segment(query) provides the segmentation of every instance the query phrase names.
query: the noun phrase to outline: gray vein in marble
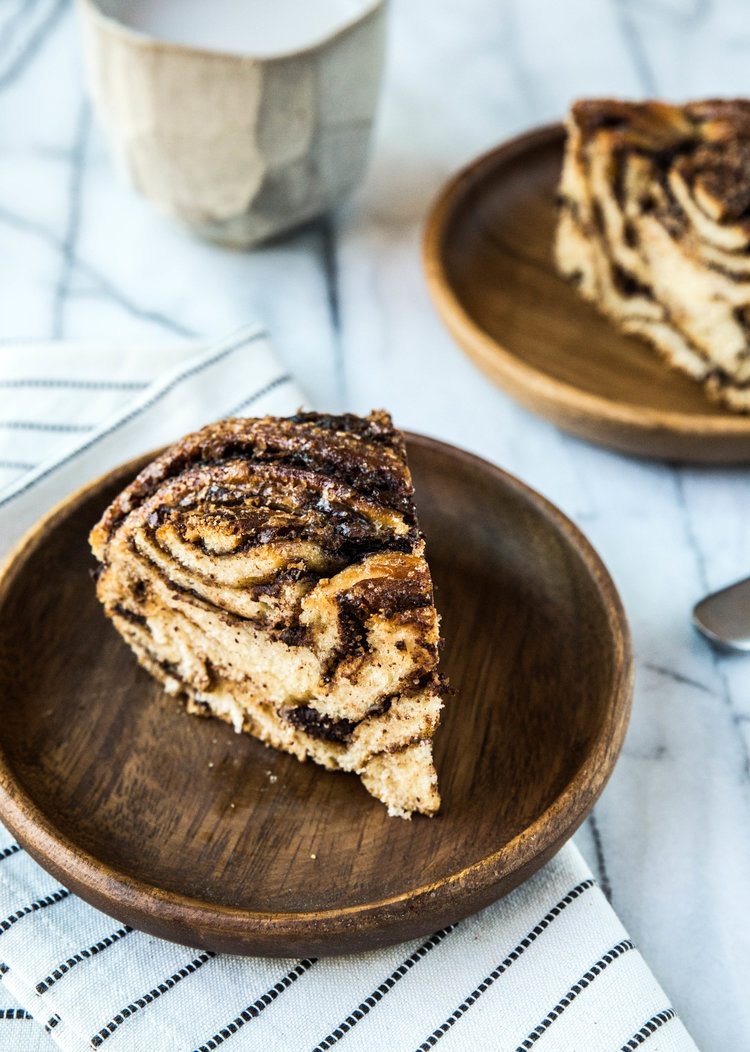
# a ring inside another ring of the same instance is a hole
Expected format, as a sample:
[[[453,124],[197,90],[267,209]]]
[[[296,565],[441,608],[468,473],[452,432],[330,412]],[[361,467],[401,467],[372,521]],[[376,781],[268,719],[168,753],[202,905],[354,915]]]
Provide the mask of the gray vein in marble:
[[[83,275],[85,271],[98,282],[100,288],[75,292],[75,298],[79,300],[108,300],[119,306],[127,313],[135,317],[152,323],[178,336],[194,339],[202,335],[192,328],[163,313],[143,307],[138,303],[127,297],[100,272],[88,266],[78,265],[79,272]],[[72,291],[69,298],[73,298]]]
[[[595,812],[594,811],[589,815],[588,824],[592,838],[596,859],[598,874],[598,882],[601,889],[608,901],[612,902],[612,888],[610,878],[608,872],[602,838]]]
[[[327,303],[331,322],[334,370],[338,398],[344,406],[347,400],[347,390],[341,330],[341,312],[335,220],[332,215],[328,214],[320,218],[317,224],[319,234],[321,263],[324,277]]]
[[[684,469],[677,465],[672,465],[671,472],[674,482],[677,506],[681,514],[685,539],[689,549],[694,557],[699,585],[703,594],[710,592],[710,586],[706,558],[695,531],[684,488]],[[740,748],[744,778],[746,782],[750,782],[750,750],[738,722],[738,713],[734,702],[730,684],[719,655],[713,648],[710,648],[710,660],[720,688],[719,696],[728,710],[732,725],[737,732],[736,737]]]
[[[735,704],[728,677],[718,654],[712,650],[711,659],[720,687],[720,697],[728,711],[732,726],[737,732],[735,736],[738,742],[741,755],[743,772],[745,783],[750,784],[750,747],[741,729],[745,715],[737,711]]]
[[[25,151],[28,156],[42,159],[58,163],[69,163],[70,159],[70,150],[62,147],[46,146],[33,147]]]
[[[706,684],[692,678],[667,667],[653,663],[646,662],[644,667],[663,677],[667,678],[676,683],[690,686],[711,696],[716,697],[716,692]]]
[[[571,471],[577,482],[587,507],[579,510],[572,516],[576,521],[590,523],[594,522],[598,519],[600,514],[595,495],[595,487],[591,486],[586,472],[583,468],[577,455],[577,449],[580,445],[579,439],[564,431],[556,429],[559,437],[560,445],[564,449]]]
[[[682,516],[685,538],[689,548],[694,557],[701,590],[705,593],[710,591],[709,577],[705,555],[702,549],[695,531],[686,498],[684,483],[684,469],[678,465],[672,465],[671,472],[674,484],[677,504]]]
[[[629,760],[640,760],[652,762],[662,760],[668,753],[668,749],[666,745],[662,743],[659,743],[647,749],[641,749],[627,745],[623,749],[621,755]]]
[[[619,28],[628,52],[642,87],[646,95],[653,97],[658,96],[658,91],[655,74],[649,60],[643,39],[632,13],[632,7],[627,0],[613,0]]]
[[[739,744],[743,762],[743,770],[745,781],[750,784],[750,748],[741,728],[743,722],[746,718],[745,714],[737,711],[727,674],[717,653],[712,651],[712,661],[721,689],[721,698],[729,712],[732,725],[737,732],[736,736]]]
[[[22,26],[30,9],[34,6],[37,0],[22,0],[22,2],[16,4],[15,9],[9,11],[0,29],[0,55],[7,48],[12,45],[14,36],[18,28]]]
[[[95,282],[101,295],[115,303],[130,315],[154,324],[178,336],[192,338],[198,335],[194,330],[161,312],[141,306],[130,298],[102,273],[74,252],[71,256],[71,261],[80,273]],[[56,252],[64,253],[64,242],[45,226],[18,214],[0,207],[0,222],[32,235],[41,240]]]
[[[502,29],[502,37],[498,44],[498,49],[503,56],[503,60],[509,64],[513,79],[517,86],[522,106],[525,113],[533,113],[540,105],[538,82],[522,59],[524,49],[519,46],[518,15],[515,3],[505,3],[502,7],[503,14]]]
[[[0,69],[0,91],[15,82],[27,69],[57,25],[62,15],[69,6],[69,0],[53,0],[40,23],[31,26],[26,39],[16,51],[4,69]],[[37,5],[32,1],[26,0],[19,9],[17,24],[22,25],[24,15],[31,14]]]
[[[61,272],[54,290],[52,310],[52,334],[54,338],[62,338],[65,333],[65,309],[70,290],[70,282],[73,271],[82,213],[86,155],[91,123],[91,113],[88,101],[84,99],[80,105],[74,140],[70,158],[70,171],[66,227],[61,248]]]
[[[711,0],[694,0],[683,6],[659,2],[659,0],[629,0],[630,6],[649,12],[658,13],[666,19],[678,25],[683,30],[693,30],[708,16],[712,7]]]

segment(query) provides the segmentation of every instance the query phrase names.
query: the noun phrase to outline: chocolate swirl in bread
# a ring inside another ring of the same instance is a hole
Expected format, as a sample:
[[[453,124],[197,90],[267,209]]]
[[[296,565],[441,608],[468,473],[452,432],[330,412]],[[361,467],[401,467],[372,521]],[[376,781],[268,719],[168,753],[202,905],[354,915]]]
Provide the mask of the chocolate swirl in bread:
[[[567,123],[568,139],[560,191],[560,213],[555,254],[560,272],[577,283],[580,292],[627,331],[646,338],[674,366],[702,383],[709,396],[738,411],[750,411],[750,102],[743,100],[711,100],[679,106],[658,102],[632,103],[613,100],[590,100],[574,103]]]
[[[189,435],[155,459],[112,503],[90,535],[92,548],[101,564],[96,590],[106,612],[142,663],[171,692],[185,695],[189,711],[219,717],[304,761],[308,756],[327,767],[358,772],[367,788],[396,814],[434,813],[440,805],[430,743],[439,719],[441,682],[438,670],[438,622],[422,537],[417,524],[403,439],[384,412],[365,417],[300,414],[292,418],[227,419]]]

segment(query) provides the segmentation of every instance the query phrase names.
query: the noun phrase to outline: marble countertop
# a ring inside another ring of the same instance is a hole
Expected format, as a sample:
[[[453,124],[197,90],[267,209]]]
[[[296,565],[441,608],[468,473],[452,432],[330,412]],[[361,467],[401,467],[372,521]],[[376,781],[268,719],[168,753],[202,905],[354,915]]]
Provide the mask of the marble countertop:
[[[552,499],[585,531],[604,558],[623,596],[633,631],[637,668],[634,714],[623,755],[594,816],[576,837],[615,907],[701,1049],[750,1049],[750,925],[747,902],[750,879],[750,658],[717,656],[691,631],[688,611],[701,594],[750,573],[750,489],[747,468],[693,468],[641,462],[584,444],[525,412],[487,382],[455,346],[430,305],[420,264],[420,237],[426,209],[441,183],[460,165],[508,135],[560,116],[573,96],[589,94],[660,95],[677,98],[747,92],[750,84],[750,20],[743,0],[566,0],[393,0],[388,65],[370,172],[361,192],[337,214],[265,249],[241,255],[199,242],[154,213],[118,177],[85,95],[77,28],[69,0],[5,0],[0,8],[0,96],[2,160],[0,167],[0,337],[5,342],[30,339],[147,340],[218,336],[251,319],[264,319],[280,354],[317,407],[358,411],[388,405],[400,425],[454,442],[501,464]]]

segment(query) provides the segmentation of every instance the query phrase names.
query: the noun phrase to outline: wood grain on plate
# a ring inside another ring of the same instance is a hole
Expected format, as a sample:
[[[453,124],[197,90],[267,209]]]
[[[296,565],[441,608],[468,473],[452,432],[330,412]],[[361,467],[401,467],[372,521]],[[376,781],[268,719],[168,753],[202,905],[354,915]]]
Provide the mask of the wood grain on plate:
[[[556,273],[552,252],[557,215],[555,198],[562,162],[564,139],[563,125],[552,125],[511,140],[475,161],[448,183],[432,210],[425,233],[424,259],[431,292],[439,312],[459,344],[483,371],[520,403],[563,428],[588,440],[638,455],[699,462],[750,462],[750,416],[733,413],[707,400],[699,384],[670,369],[647,343],[621,333]]]
[[[36,859],[83,898],[116,918],[155,935],[217,950],[280,956],[361,950],[422,935],[484,906],[525,880],[562,845],[588,813],[612,769],[625,732],[631,696],[631,662],[627,629],[619,599],[600,561],[576,528],[543,499],[492,465],[433,440],[410,436],[409,453],[446,642],[443,666],[457,692],[448,700],[435,748],[444,808],[437,818],[392,819],[351,774],[331,773],[271,750],[217,721],[191,718],[143,672],[100,610],[89,573],[88,529],[144,461],[127,464],[70,498],[21,542],[0,582],[0,816]]]

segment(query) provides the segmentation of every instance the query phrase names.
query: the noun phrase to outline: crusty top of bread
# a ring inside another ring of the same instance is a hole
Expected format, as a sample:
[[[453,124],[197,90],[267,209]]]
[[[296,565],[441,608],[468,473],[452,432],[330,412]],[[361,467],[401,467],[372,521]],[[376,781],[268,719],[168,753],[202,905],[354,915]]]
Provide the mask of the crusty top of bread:
[[[634,102],[615,99],[584,99],[572,104],[569,121],[586,141],[596,137],[600,147],[611,151],[632,150],[660,156],[664,166],[674,166],[692,186],[704,209],[717,221],[745,220],[750,207],[750,99],[708,99],[679,105],[657,100]]]
[[[130,512],[143,504],[165,483],[192,468],[219,464],[230,459],[245,458],[257,464],[275,464],[309,471],[346,485],[370,501],[397,512],[414,524],[413,492],[403,439],[386,411],[375,411],[364,417],[349,414],[335,415],[302,412],[290,417],[228,418],[209,425],[184,437],[166,450],[142,470],[136,478],[111,504],[91,534],[92,547],[99,558],[110,535]]]

